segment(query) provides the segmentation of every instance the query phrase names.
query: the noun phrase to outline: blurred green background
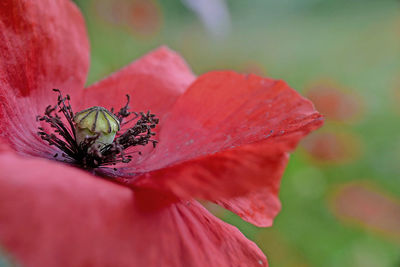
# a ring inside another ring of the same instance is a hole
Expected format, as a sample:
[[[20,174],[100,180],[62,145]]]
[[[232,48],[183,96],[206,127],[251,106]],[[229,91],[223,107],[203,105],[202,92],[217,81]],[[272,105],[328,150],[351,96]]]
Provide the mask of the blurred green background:
[[[76,0],[85,16],[91,43],[91,66],[88,84],[95,82],[154,48],[165,44],[182,54],[197,75],[216,69],[232,69],[286,80],[292,87],[311,99],[326,117],[326,125],[302,143],[292,157],[282,181],[281,196],[283,207],[272,228],[257,228],[243,221],[235,215],[210,205],[210,209],[226,221],[235,225],[265,252],[272,267],[310,266],[400,267],[400,104],[400,2],[385,0],[283,0],[279,1],[265,0],[199,0],[195,1],[185,0]]]

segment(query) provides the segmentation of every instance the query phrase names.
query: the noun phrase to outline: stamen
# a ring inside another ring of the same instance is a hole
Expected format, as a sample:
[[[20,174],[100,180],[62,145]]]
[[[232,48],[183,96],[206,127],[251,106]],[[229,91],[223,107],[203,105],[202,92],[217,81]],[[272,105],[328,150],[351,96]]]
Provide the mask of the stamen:
[[[132,153],[137,153],[141,155],[140,151],[131,152],[125,153],[130,148],[136,146],[144,146],[150,143],[156,148],[157,141],[153,139],[155,133],[152,131],[160,121],[155,115],[149,112],[145,113],[128,112],[130,98],[127,94],[127,103],[115,114],[113,107],[110,111],[101,107],[93,107],[74,114],[71,107],[69,94],[64,97],[59,89],[52,89],[58,93],[57,104],[53,106],[49,105],[42,116],[37,116],[37,121],[41,121],[47,123],[54,132],[48,133],[43,127],[39,127],[38,135],[51,146],[56,146],[61,152],[62,160],[79,166],[86,169],[93,169],[121,163],[129,163],[132,159]],[[123,125],[125,125],[137,119],[135,124],[122,133],[118,132]],[[66,126],[59,115],[63,115],[68,123]],[[59,158],[60,153],[56,153],[53,158]],[[133,118],[127,119],[133,114]]]

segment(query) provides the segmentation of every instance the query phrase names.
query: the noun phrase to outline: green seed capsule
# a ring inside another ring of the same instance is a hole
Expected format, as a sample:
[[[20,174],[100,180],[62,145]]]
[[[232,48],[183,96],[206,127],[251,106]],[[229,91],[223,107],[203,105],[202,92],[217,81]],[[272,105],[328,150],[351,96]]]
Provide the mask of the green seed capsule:
[[[76,127],[76,140],[79,145],[82,142],[88,137],[93,137],[99,134],[99,136],[95,143],[103,145],[111,144],[113,141],[117,132],[120,130],[120,123],[117,117],[109,111],[102,107],[95,106],[76,113],[73,119],[75,123]]]

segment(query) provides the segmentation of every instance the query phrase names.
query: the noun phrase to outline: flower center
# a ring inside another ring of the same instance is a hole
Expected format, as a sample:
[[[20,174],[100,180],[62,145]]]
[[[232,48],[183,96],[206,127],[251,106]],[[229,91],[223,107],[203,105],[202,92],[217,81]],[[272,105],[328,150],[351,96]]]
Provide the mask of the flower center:
[[[158,141],[152,139],[155,134],[153,130],[160,120],[153,114],[149,112],[145,113],[129,112],[129,102],[130,98],[127,94],[127,103],[115,114],[113,107],[110,111],[102,107],[95,106],[76,113],[73,113],[70,103],[70,96],[63,97],[61,91],[57,89],[53,89],[58,95],[57,102],[55,106],[49,105],[45,110],[44,115],[38,115],[36,120],[44,122],[50,126],[48,130],[42,127],[38,127],[38,135],[51,146],[55,146],[61,150],[61,160],[67,162],[77,165],[85,169],[92,169],[114,165],[118,163],[129,163],[132,159],[131,153],[140,153],[140,151],[129,152],[128,150],[135,146],[145,146],[150,143],[155,147]],[[136,120],[132,127],[125,127],[125,130],[121,130],[125,125]],[[57,152],[53,157],[58,159],[60,155]],[[64,122],[60,114],[65,118],[67,124]]]

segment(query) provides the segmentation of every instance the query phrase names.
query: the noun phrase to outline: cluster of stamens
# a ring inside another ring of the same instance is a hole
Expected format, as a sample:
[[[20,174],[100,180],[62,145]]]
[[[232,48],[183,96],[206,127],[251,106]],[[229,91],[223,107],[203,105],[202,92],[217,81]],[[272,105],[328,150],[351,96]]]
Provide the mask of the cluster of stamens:
[[[113,107],[110,111],[101,107],[93,107],[74,114],[71,107],[69,95],[63,96],[60,90],[52,89],[58,93],[57,104],[47,106],[44,115],[38,115],[36,120],[46,122],[52,130],[49,134],[43,127],[39,127],[38,135],[51,146],[56,146],[61,152],[61,156],[58,152],[53,157],[78,165],[83,168],[88,169],[92,169],[120,163],[129,163],[132,159],[132,153],[142,153],[139,151],[127,151],[134,146],[144,146],[150,143],[155,147],[157,143],[153,138],[155,134],[152,130],[155,128],[159,121],[154,114],[148,113],[143,113],[129,112],[129,95],[127,95],[127,103],[115,114]],[[133,127],[125,127],[125,130],[120,130],[129,123],[133,123]],[[65,124],[59,114],[63,115],[68,124]]]

